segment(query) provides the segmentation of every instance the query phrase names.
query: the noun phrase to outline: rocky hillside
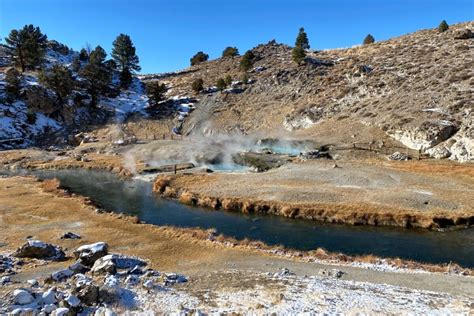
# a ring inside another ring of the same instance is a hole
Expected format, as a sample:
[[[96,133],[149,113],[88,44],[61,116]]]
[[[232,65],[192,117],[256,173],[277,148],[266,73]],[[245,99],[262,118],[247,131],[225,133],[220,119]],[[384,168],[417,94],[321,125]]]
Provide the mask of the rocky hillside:
[[[450,26],[448,31],[440,33],[435,29],[423,30],[381,42],[351,48],[320,51],[308,51],[305,65],[299,66],[291,61],[291,47],[272,41],[251,50],[258,58],[249,74],[250,82],[246,84],[238,82],[243,75],[239,68],[240,57],[222,58],[202,63],[176,73],[141,76],[143,81],[158,80],[168,86],[168,97],[192,96],[191,83],[198,78],[203,78],[206,92],[195,96],[198,100],[195,111],[185,118],[175,119],[175,125],[183,134],[227,132],[250,133],[256,132],[267,133],[280,130],[296,133],[306,130],[309,135],[318,134],[318,128],[333,128],[335,133],[347,126],[357,125],[381,131],[365,138],[375,141],[380,140],[376,135],[385,135],[411,148],[423,151],[437,158],[448,158],[461,161],[472,161],[474,157],[473,97],[474,39],[468,31],[474,29],[474,21]],[[221,93],[214,88],[217,79],[228,75],[234,79],[232,87]],[[340,141],[350,143],[349,138]]]

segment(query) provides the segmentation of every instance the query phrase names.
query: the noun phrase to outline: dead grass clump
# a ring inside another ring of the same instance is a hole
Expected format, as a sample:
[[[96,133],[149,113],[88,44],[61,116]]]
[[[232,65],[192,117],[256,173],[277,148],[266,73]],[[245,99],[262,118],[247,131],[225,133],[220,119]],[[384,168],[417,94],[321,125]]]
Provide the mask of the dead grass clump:
[[[193,193],[186,191],[182,193],[181,194],[179,197],[179,201],[184,204],[189,205],[196,205],[198,200],[196,196]]]
[[[45,192],[58,192],[58,191],[60,187],[60,182],[58,179],[54,178],[52,179],[50,179],[42,181],[40,186],[43,190]]]

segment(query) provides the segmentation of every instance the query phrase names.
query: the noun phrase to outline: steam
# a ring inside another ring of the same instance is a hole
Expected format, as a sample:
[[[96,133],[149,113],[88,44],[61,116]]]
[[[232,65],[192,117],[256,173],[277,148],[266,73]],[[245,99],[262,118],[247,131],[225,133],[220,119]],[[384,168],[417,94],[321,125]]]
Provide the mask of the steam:
[[[137,173],[136,166],[136,162],[135,158],[133,154],[129,152],[126,152],[124,155],[124,166],[128,171],[134,175],[138,174]]]

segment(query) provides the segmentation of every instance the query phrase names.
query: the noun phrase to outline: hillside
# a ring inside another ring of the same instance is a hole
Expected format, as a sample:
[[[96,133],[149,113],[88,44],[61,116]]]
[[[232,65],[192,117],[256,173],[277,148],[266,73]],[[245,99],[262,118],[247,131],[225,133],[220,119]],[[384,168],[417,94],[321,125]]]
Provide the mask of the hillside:
[[[473,99],[474,39],[458,39],[461,30],[474,28],[473,21],[450,26],[448,32],[440,33],[435,29],[423,30],[381,42],[351,48],[308,52],[306,66],[297,66],[291,59],[291,47],[272,41],[251,50],[258,58],[249,74],[250,84],[233,83],[236,88],[223,93],[214,92],[196,95],[199,101],[194,112],[184,122],[182,128],[183,134],[244,133],[289,133],[294,136],[327,137],[329,142],[348,143],[355,141],[398,141],[410,148],[424,151],[437,158],[447,158],[462,161],[473,160],[474,136],[472,113],[474,105]],[[240,57],[215,59],[193,66],[180,72],[160,75],[145,75],[140,78],[145,81],[158,80],[169,86],[168,97],[192,96],[191,83],[197,78],[202,78],[206,87],[214,86],[218,78],[230,75],[235,81],[243,77],[239,67]]]

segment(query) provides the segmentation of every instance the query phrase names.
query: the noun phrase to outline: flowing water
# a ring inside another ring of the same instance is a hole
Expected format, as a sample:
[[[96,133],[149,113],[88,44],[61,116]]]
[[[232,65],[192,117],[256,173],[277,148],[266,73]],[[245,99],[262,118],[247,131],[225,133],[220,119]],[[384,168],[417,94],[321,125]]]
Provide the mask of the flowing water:
[[[353,255],[372,254],[383,257],[397,257],[432,263],[447,263],[452,261],[467,267],[474,267],[474,229],[470,229],[442,232],[414,229],[327,224],[311,221],[292,219],[268,215],[262,216],[211,210],[183,205],[175,201],[162,199],[154,195],[151,188],[151,183],[140,180],[123,180],[111,173],[87,170],[44,170],[33,173],[41,178],[58,178],[63,186],[78,194],[88,197],[110,211],[135,215],[148,223],[181,227],[215,228],[220,233],[240,239],[248,238],[262,241],[270,245],[280,244],[293,249],[310,250],[321,247],[332,252],[340,252]]]

